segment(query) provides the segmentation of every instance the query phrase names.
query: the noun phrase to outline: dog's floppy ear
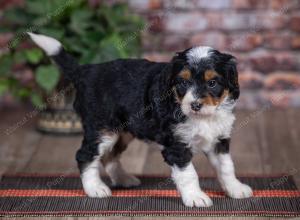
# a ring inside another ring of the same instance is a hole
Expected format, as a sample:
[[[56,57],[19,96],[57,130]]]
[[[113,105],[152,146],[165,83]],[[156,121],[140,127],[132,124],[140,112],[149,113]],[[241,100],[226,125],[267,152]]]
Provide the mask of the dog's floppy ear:
[[[187,66],[186,51],[182,51],[184,52],[177,52],[175,56],[172,58],[170,66],[170,72],[168,76],[167,80],[169,84],[169,85],[173,84],[174,78],[183,70],[185,66]]]
[[[225,64],[226,68],[226,73],[225,77],[227,82],[227,86],[231,95],[232,98],[234,99],[238,99],[240,92],[238,80],[238,75],[236,58],[233,56],[229,54],[222,53],[222,60]]]
[[[229,90],[232,95],[233,100],[234,99],[238,99],[240,94],[240,92],[238,80],[238,76],[237,65],[235,57],[232,57],[229,61],[229,69],[228,76],[229,82]]]

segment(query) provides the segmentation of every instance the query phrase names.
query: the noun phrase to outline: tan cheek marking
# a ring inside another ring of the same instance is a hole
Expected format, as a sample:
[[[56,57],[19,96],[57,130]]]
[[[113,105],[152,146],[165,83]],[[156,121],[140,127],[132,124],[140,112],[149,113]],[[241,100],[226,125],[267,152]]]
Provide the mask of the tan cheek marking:
[[[220,99],[220,103],[221,102],[229,95],[229,91],[227,89],[225,90],[224,91]]]
[[[213,96],[209,95],[208,96],[202,99],[202,103],[205,105],[216,106],[218,103],[217,99],[212,97]]]
[[[236,75],[234,81],[235,79],[235,84],[238,85],[239,85],[238,80],[238,75]]]
[[[217,76],[219,75],[214,71],[212,70],[207,70],[206,72],[205,70],[204,77],[205,81],[208,81],[216,77]]]
[[[184,97],[179,97],[179,96],[176,90],[176,89],[175,85],[172,89],[174,92],[175,98],[177,103],[181,103],[183,98]]]
[[[224,90],[224,91],[221,97],[219,98],[215,97],[217,98],[210,96],[212,95],[209,95],[203,99],[202,98],[202,103],[205,105],[216,106],[220,104],[225,98],[229,94],[228,90]]]
[[[186,80],[189,80],[191,77],[191,72],[189,70],[185,69],[186,70],[182,70],[179,74],[179,76]]]

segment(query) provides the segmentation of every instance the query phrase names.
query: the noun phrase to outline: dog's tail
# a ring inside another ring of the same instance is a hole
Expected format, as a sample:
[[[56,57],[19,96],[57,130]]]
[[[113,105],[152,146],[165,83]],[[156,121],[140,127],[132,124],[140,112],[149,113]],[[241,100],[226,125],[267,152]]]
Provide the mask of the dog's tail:
[[[79,70],[78,72],[79,63],[69,54],[64,50],[62,44],[57,40],[51,37],[46,36],[44,35],[40,35],[28,32],[28,34],[31,38],[39,47],[45,51],[48,56],[52,58],[61,70],[67,79],[74,83],[76,83],[77,80],[79,76]]]

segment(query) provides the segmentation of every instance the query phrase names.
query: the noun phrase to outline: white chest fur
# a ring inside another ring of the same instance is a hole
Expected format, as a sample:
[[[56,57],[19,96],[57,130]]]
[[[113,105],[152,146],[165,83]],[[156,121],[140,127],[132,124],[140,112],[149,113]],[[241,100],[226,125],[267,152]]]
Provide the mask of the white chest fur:
[[[174,130],[175,134],[185,143],[190,147],[195,154],[201,150],[206,151],[210,150],[213,145],[217,142],[218,138],[226,138],[230,137],[232,126],[235,118],[232,112],[224,111],[217,111],[214,115],[196,118],[191,118],[187,119],[184,123],[181,123],[176,126]]]

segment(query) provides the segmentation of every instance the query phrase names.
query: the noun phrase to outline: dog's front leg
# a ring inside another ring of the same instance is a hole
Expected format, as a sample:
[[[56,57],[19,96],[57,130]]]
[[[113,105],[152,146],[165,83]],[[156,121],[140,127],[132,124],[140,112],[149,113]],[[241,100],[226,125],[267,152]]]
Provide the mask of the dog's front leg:
[[[183,144],[179,144],[172,148],[166,148],[161,152],[166,162],[171,166],[172,176],[173,181],[174,181],[183,201],[184,205],[191,207],[207,207],[213,205],[212,201],[201,189],[199,183],[199,179],[197,174],[191,161],[192,157],[192,154],[189,148],[187,148]]]
[[[180,168],[176,165],[172,165],[172,177],[181,196],[184,204],[187,206],[192,207],[194,206],[199,207],[208,207],[212,205],[213,203],[211,199],[206,195],[206,193],[201,190],[199,183],[199,179],[197,174],[192,163],[190,162],[187,166]]]
[[[220,183],[222,188],[226,193],[229,196],[233,198],[247,198],[253,195],[252,189],[247,185],[240,182],[236,177],[234,169],[234,165],[231,156],[229,152],[229,139],[220,139],[218,143],[206,153],[207,156],[210,162],[215,169]]]

